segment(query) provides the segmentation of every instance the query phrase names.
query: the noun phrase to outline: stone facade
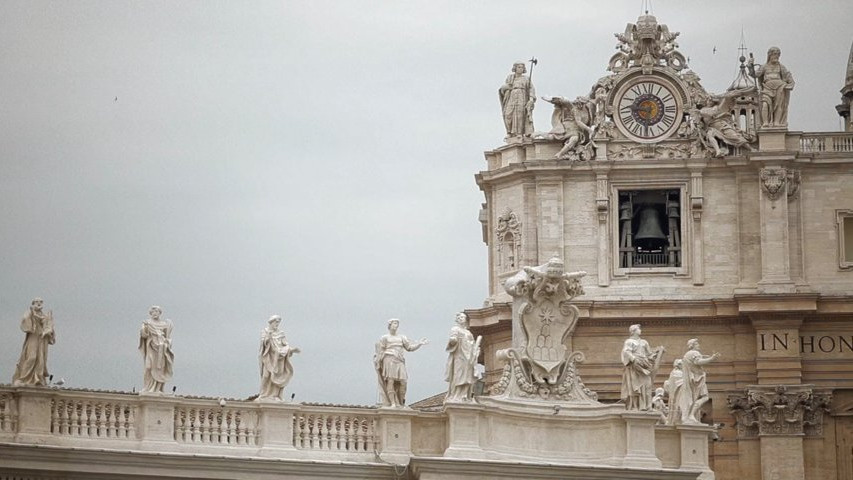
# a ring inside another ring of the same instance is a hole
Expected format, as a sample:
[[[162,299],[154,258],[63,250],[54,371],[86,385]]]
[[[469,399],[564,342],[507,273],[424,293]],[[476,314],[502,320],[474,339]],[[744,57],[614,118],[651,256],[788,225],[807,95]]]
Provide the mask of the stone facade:
[[[686,338],[700,337],[705,350],[720,352],[721,358],[707,367],[711,400],[703,407],[702,422],[721,425],[719,440],[710,446],[711,463],[717,479],[851,479],[853,377],[853,273],[845,261],[844,224],[853,209],[853,137],[848,133],[806,133],[754,124],[739,134],[753,145],[747,148],[734,135],[720,139],[726,153],[718,157],[701,136],[698,144],[676,134],[649,139],[628,137],[621,129],[600,128],[594,158],[587,162],[554,158],[561,145],[543,137],[485,152],[486,168],[475,177],[487,200],[480,217],[485,224],[489,254],[489,295],[482,308],[468,310],[474,335],[482,334],[487,388],[498,381],[502,372],[494,353],[510,346],[511,302],[502,285],[513,275],[498,264],[499,251],[493,229],[503,211],[514,211],[522,232],[520,267],[538,265],[555,255],[564,259],[566,269],[589,272],[582,282],[586,294],[575,299],[580,315],[570,348],[585,352],[586,360],[579,368],[585,384],[605,402],[618,400],[622,368],[618,354],[629,325],[640,322],[648,342],[666,347],[664,364],[684,355]],[[703,89],[682,71],[676,76],[655,65],[633,75],[613,72],[609,112],[618,112],[620,85],[652,83],[659,77],[683,92],[684,111],[702,103]],[[630,244],[630,235],[639,236],[637,208],[628,201],[651,194],[667,195],[655,226],[664,245],[649,249]],[[653,384],[660,387],[669,371],[661,368]],[[732,108],[732,125],[743,112]],[[756,105],[742,97],[741,105]]]

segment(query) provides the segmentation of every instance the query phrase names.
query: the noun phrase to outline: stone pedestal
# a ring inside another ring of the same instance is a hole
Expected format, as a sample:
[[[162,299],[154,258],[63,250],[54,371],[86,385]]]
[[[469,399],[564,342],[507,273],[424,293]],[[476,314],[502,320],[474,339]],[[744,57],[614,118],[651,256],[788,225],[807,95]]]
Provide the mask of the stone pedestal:
[[[263,408],[260,412],[259,423],[260,432],[263,432],[261,448],[259,453],[264,456],[276,456],[296,450],[293,444],[293,429],[294,413],[300,409],[299,404],[265,401],[258,401],[263,404]]]
[[[417,412],[407,408],[383,408],[378,409],[380,413],[379,428],[379,433],[381,440],[382,452],[380,456],[383,461],[398,464],[407,464],[412,456],[411,446],[412,442],[412,417],[417,416]]]
[[[715,475],[710,469],[708,461],[709,456],[708,447],[710,436],[713,434],[714,428],[708,425],[679,425],[675,427],[679,433],[681,461],[680,470],[696,470],[701,472],[698,480],[714,480]]]
[[[759,151],[763,152],[786,151],[786,135],[788,130],[787,127],[763,127],[758,130],[759,147]]]
[[[468,458],[486,458],[480,444],[480,415],[483,410],[483,406],[476,404],[449,403],[444,406],[447,415],[448,435],[448,446],[444,453],[445,457]]]
[[[662,464],[656,455],[655,434],[655,426],[661,415],[657,412],[628,411],[622,414],[626,424],[626,454],[624,460],[624,464],[638,467],[661,468]]]

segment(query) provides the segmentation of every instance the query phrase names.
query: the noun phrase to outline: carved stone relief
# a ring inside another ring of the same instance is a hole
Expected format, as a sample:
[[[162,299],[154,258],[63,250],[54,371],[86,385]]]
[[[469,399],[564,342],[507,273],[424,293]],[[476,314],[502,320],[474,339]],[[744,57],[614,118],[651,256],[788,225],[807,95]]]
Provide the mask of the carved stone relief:
[[[794,197],[798,191],[800,185],[801,175],[799,171],[778,167],[777,168],[770,167],[766,168],[762,168],[759,175],[762,189],[770,200],[775,201],[780,195],[786,185],[788,186],[787,195],[789,199]]]
[[[742,395],[729,396],[728,401],[729,407],[736,420],[737,438],[753,438],[763,435],[792,435],[823,436],[823,414],[828,413],[832,394],[815,392],[810,385],[779,385],[777,386],[749,386]]]
[[[497,260],[498,269],[502,272],[512,270],[518,268],[518,261],[521,250],[522,233],[521,230],[522,223],[511,209],[507,207],[502,215],[498,217],[495,232],[496,236]]]

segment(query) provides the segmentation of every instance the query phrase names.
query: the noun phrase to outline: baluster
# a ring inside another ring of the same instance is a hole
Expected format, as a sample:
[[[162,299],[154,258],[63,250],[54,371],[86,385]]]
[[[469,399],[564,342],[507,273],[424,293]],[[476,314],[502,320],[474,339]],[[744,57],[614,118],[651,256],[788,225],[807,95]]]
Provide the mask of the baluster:
[[[341,432],[343,427],[343,423],[344,419],[340,416],[335,416],[333,422],[333,428],[334,436],[332,444],[332,450],[341,450]]]
[[[127,438],[135,438],[135,406],[128,406],[127,409]]]
[[[115,421],[116,435],[119,438],[127,438],[127,431],[125,421],[125,406],[122,404],[116,404],[114,414]]]
[[[73,436],[80,436],[80,415],[78,403],[74,401],[69,402],[71,413],[71,426],[69,434]]]
[[[317,448],[319,444],[318,429],[319,427],[317,423],[318,421],[318,415],[313,415],[309,417],[310,419],[311,437],[310,448],[313,449]]]
[[[191,409],[189,412],[190,417],[191,433],[191,442],[194,443],[198,442],[200,440],[199,429],[199,413],[198,409]]]

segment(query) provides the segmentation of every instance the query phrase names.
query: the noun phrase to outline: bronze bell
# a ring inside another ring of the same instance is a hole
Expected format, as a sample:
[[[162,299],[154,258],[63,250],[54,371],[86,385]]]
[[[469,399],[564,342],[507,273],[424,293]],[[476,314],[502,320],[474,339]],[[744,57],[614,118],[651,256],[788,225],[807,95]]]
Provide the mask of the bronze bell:
[[[660,248],[667,243],[667,238],[662,229],[658,210],[654,207],[646,205],[641,208],[639,215],[639,224],[637,232],[634,236],[635,245],[651,250]]]

